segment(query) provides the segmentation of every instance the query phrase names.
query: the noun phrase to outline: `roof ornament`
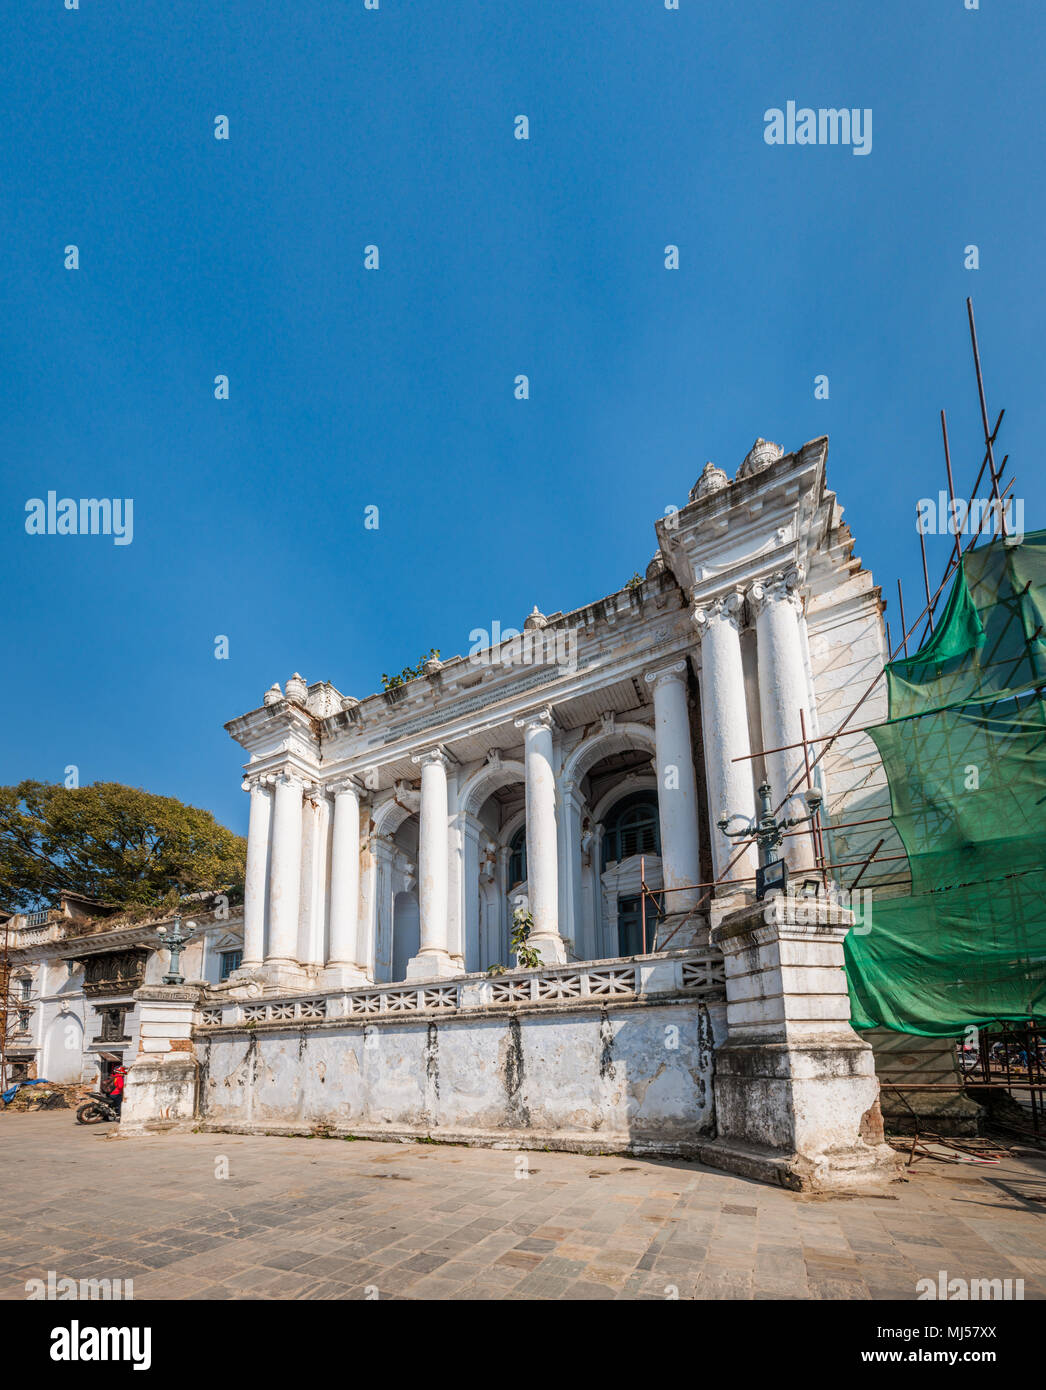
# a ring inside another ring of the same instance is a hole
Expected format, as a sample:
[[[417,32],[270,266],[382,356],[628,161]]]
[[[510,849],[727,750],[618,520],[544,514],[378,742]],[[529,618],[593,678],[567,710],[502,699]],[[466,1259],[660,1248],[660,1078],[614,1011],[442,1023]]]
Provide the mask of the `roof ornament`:
[[[524,621],[524,629],[529,631],[534,630],[543,629],[547,626],[548,620],[538,609],[536,605]]]
[[[783,456],[783,450],[779,445],[759,437],[755,442],[739,468],[737,475],[738,480],[744,479],[764,470]]]
[[[263,702],[265,706],[271,706],[281,702],[284,698],[279,683],[275,683],[264,693]]]
[[[693,502],[729,486],[729,479],[727,473],[712,462],[708,460],[697,482],[691,490],[688,499]]]
[[[285,697],[288,701],[305,706],[308,694],[308,685],[296,671],[286,683],[285,690]]]

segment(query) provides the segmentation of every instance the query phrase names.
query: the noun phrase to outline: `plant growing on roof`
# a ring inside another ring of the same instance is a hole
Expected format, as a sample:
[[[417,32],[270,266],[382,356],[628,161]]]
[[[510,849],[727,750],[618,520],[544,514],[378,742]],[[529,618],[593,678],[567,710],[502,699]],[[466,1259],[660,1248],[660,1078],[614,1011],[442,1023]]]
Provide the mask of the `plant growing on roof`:
[[[426,663],[432,660],[438,660],[440,656],[440,649],[431,648],[428,653],[422,655],[415,667],[405,666],[400,674],[390,676],[383,672],[381,678],[383,691],[388,691],[420,677],[425,673],[424,669]]]

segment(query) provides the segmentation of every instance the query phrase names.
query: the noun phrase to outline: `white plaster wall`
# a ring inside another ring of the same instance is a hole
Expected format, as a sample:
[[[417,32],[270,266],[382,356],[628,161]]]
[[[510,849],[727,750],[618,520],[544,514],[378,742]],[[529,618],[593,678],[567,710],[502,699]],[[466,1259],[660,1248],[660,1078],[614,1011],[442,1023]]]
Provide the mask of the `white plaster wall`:
[[[714,1130],[713,1053],[725,1034],[725,1006],[690,1001],[680,1004],[491,1015],[467,1020],[432,1018],[314,1028],[241,1030],[212,1036],[197,1045],[202,1064],[201,1115],[207,1124],[260,1129],[329,1125],[341,1131],[407,1133],[508,1142],[554,1142],[561,1147],[597,1139],[620,1149],[633,1145],[673,1150]]]

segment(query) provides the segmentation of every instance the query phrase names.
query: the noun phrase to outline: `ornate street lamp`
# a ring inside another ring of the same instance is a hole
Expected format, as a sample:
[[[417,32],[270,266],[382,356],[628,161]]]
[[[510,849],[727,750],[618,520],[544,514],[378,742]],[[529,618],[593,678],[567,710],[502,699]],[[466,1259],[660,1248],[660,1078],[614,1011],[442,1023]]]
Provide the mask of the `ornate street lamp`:
[[[192,939],[197,925],[191,921],[187,922],[183,931],[181,917],[176,915],[173,920],[173,929],[169,931],[165,926],[157,927],[157,934],[170,951],[169,972],[163,976],[163,984],[180,985],[184,984],[184,977],[179,973],[180,955],[183,948]]]
[[[814,785],[802,794],[809,811],[806,816],[777,819],[774,815],[770,783],[764,781],[758,790],[760,801],[760,814],[757,820],[750,820],[738,812],[728,816],[724,810],[717,822],[718,829],[730,839],[756,839],[759,852],[759,863],[756,879],[756,898],[761,901],[769,891],[787,891],[788,867],[786,862],[775,854],[783,842],[783,831],[814,819],[823,801],[823,792]],[[741,827],[732,830],[728,827],[735,820],[743,821]]]

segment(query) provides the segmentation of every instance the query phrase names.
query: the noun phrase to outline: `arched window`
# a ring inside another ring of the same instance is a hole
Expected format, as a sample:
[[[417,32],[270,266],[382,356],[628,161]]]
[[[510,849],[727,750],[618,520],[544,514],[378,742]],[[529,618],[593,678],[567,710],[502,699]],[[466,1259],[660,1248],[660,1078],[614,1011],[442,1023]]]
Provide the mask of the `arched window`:
[[[614,806],[606,819],[603,843],[603,869],[609,863],[623,860],[635,855],[661,855],[658,808],[656,791],[650,790],[634,793],[624,798]]]
[[[513,887],[526,880],[527,875],[526,852],[526,828],[524,824],[515,834],[510,842],[510,851],[508,869],[509,888]]]

